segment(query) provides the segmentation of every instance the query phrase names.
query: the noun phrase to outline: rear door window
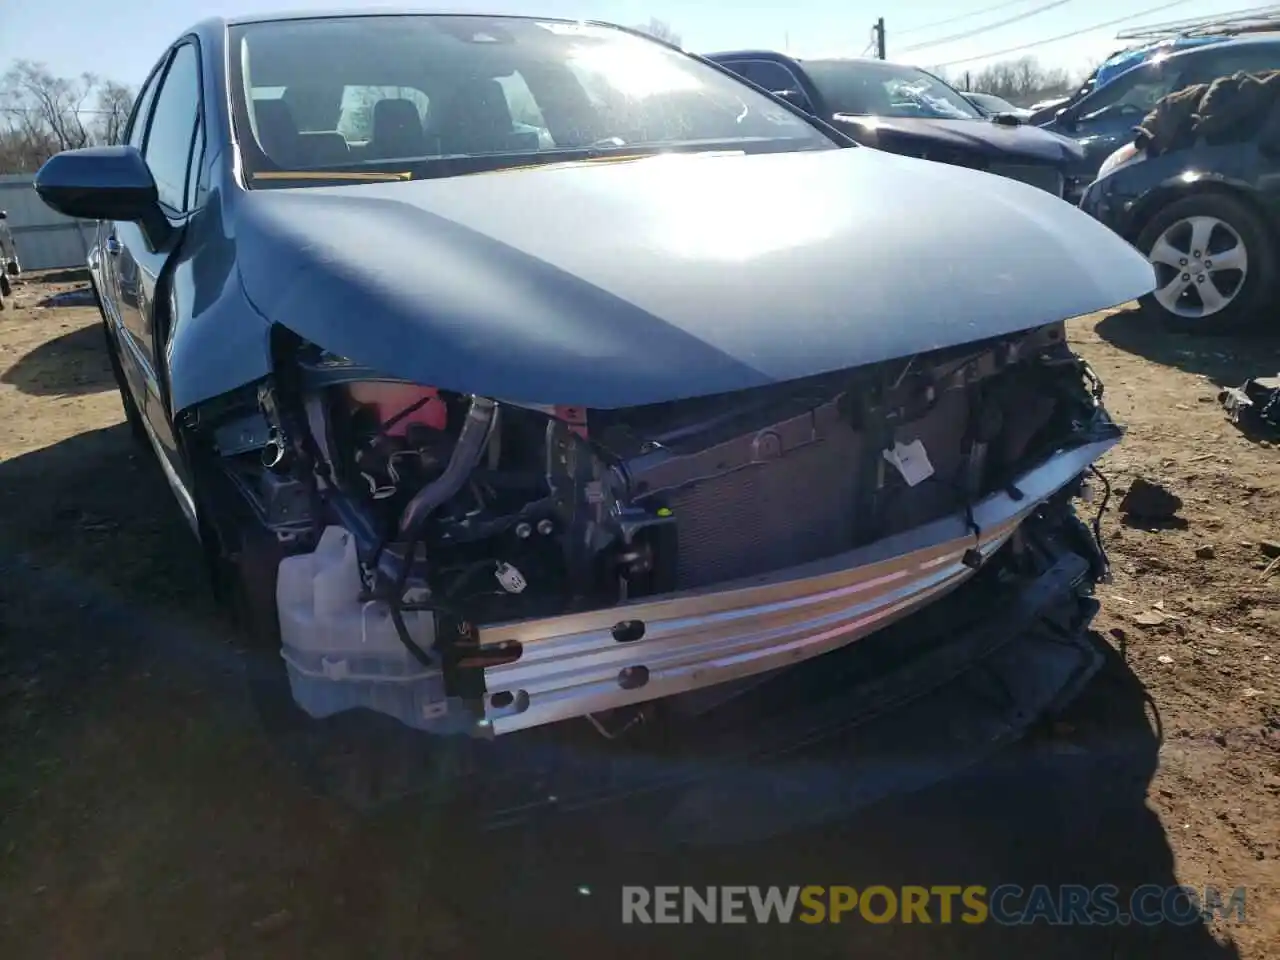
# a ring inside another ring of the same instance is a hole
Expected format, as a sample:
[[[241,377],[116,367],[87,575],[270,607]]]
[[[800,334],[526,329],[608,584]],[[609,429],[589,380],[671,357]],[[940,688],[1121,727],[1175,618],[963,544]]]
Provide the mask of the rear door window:
[[[540,107],[522,74],[514,70],[510,75],[496,78],[502,88],[513,123],[513,130],[518,133],[537,133],[538,149],[550,149],[556,146]]]
[[[161,65],[157,67],[137,99],[125,139],[126,144],[141,149],[147,126],[147,122],[156,91],[164,72],[164,60]]]
[[[426,93],[414,87],[399,86],[347,85],[343,90],[337,128],[350,143],[363,143],[372,139],[374,107],[380,100],[409,100],[418,109],[419,123],[425,123],[430,107],[430,99]]]
[[[187,211],[187,183],[189,167],[200,108],[199,81],[199,63],[193,43],[184,43],[176,49],[158,93],[143,149],[143,155],[155,181],[159,202],[178,213]]]

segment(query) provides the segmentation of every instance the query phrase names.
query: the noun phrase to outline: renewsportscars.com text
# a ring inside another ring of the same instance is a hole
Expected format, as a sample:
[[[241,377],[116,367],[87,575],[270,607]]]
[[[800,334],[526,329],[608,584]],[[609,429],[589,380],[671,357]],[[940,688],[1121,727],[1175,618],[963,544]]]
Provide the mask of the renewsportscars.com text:
[[[977,885],[889,886],[720,886],[716,887],[626,886],[622,888],[622,923],[627,924],[691,924],[696,923],[819,924],[849,922],[922,924],[1075,925],[1191,925],[1218,916],[1245,922],[1245,889],[1146,885],[1124,895],[1116,885],[1039,885],[1026,888],[1011,884],[992,887]]]

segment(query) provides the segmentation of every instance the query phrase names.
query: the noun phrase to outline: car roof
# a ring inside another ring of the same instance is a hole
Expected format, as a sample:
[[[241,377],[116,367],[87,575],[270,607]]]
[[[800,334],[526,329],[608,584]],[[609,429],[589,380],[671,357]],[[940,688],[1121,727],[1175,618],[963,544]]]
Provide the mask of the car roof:
[[[178,36],[196,35],[216,49],[224,42],[228,28],[256,24],[308,20],[366,17],[413,16],[463,17],[483,19],[503,19],[536,22],[583,23],[614,28],[638,34],[642,31],[602,21],[550,16],[535,16],[507,13],[486,13],[475,11],[444,10],[389,6],[384,7],[342,8],[269,12],[231,16],[214,16],[205,18],[190,27]],[[654,39],[659,43],[666,42]]]
[[[599,22],[592,20],[582,20],[557,16],[535,16],[509,13],[389,6],[383,7],[328,8],[315,10],[285,10],[227,16],[214,16],[201,21],[200,27],[218,26],[227,27],[259,23],[299,20],[391,16],[442,16],[499,19],[515,19],[566,22]]]
[[[1182,49],[1175,49],[1163,57],[1153,57],[1144,62],[1152,62],[1158,58],[1162,62],[1175,58],[1180,59],[1208,55],[1224,49],[1256,47],[1263,47],[1280,43],[1280,32],[1255,34],[1199,44]]]
[[[708,59],[715,61],[723,58],[746,59],[757,58],[778,59],[801,63],[808,61],[844,61],[860,63],[884,63],[893,65],[893,61],[884,61],[874,58],[862,57],[832,56],[802,57],[776,51],[763,49],[749,49],[745,50],[720,51],[701,55]]]

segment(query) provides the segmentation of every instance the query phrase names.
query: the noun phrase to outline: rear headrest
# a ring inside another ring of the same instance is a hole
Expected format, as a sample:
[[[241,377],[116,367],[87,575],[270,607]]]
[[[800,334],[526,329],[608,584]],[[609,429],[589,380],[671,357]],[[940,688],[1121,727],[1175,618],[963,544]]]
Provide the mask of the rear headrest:
[[[299,132],[288,106],[281,100],[265,99],[252,102],[258,140],[263,151],[274,161],[283,166],[292,165],[298,162],[298,150]]]
[[[508,134],[513,131],[513,120],[503,87],[498,80],[490,79],[466,84],[457,89],[450,101],[449,117],[455,121],[487,131]]]
[[[456,89],[445,105],[438,120],[438,128],[442,141],[442,149],[447,153],[467,154],[472,153],[500,152],[511,149],[510,138],[514,130],[514,123],[502,85],[497,80],[489,79],[467,83]]]
[[[302,162],[307,165],[323,166],[346,163],[350,160],[350,147],[345,137],[339,131],[318,131],[299,134],[299,154]]]
[[[381,99],[374,104],[372,119],[372,135],[370,141],[371,152],[381,157],[410,157],[422,155],[425,151],[426,139],[417,106],[407,98]]]

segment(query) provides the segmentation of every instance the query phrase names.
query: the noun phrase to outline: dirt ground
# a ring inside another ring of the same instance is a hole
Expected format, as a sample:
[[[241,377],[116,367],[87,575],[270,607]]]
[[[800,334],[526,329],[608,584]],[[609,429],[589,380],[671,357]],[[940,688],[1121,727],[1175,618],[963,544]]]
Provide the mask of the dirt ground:
[[[1130,434],[1102,465],[1118,494],[1138,475],[1163,483],[1185,501],[1177,520],[1149,530],[1122,524],[1113,506],[1103,525],[1116,577],[1100,589],[1099,634],[1117,653],[1065,717],[956,781],[782,837],[730,847],[618,855],[606,821],[585,818],[511,839],[475,838],[412,797],[366,813],[308,792],[274,750],[247,698],[236,643],[210,606],[189,537],[163,481],[129,443],[93,308],[48,300],[78,285],[59,277],[19,287],[0,324],[0,956],[18,958],[133,957],[284,957],[562,955],[769,955],[793,948],[811,956],[1270,957],[1280,955],[1280,572],[1267,577],[1269,543],[1280,542],[1280,450],[1237,432],[1214,401],[1218,385],[1280,370],[1280,347],[1268,340],[1196,340],[1157,333],[1131,310],[1093,316],[1073,324],[1073,341],[1106,382],[1108,405]],[[820,928],[623,928],[619,922],[619,884],[918,884],[1002,882],[1247,887],[1247,919],[1155,927],[984,927],[845,924]]]

